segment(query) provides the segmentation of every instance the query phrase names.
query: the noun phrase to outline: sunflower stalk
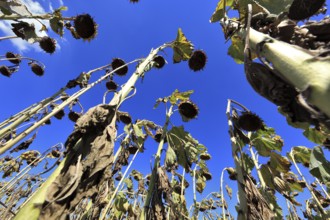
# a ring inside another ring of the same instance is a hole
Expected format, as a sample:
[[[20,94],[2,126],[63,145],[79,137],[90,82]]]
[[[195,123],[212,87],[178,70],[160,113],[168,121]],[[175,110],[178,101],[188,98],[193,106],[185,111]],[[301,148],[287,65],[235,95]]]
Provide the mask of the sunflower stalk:
[[[104,209],[99,219],[100,220],[104,220],[107,213],[111,207],[119,189],[127,174],[134,161],[136,157],[139,152],[140,151],[136,151],[132,159],[126,169],[123,175],[114,192],[113,192],[111,197],[107,205]]]
[[[325,215],[326,213],[326,212],[322,206],[321,203],[315,194],[312,187],[309,185],[304,176],[301,172],[296,162],[294,157],[293,150],[291,150],[290,155],[290,156],[295,167],[298,173],[301,177],[302,179],[305,183],[313,198],[314,199],[319,210],[321,215]]]
[[[0,155],[7,151],[17,143],[43,124],[57,113],[63,109],[82,95],[98,84],[104,80],[110,75],[119,69],[123,68],[124,66],[118,68],[103,76],[94,82],[88,85],[74,94],[57,106],[48,114],[37,122],[32,126],[28,128],[23,132],[7,142],[0,150]],[[41,110],[49,104],[58,96],[68,88],[66,87],[61,89],[51,97],[47,99],[39,105],[29,113],[21,117],[21,118],[14,122],[4,129],[3,128],[4,132],[8,132],[22,123],[36,113]],[[94,72],[108,67],[108,65],[95,69],[87,73],[89,75]],[[132,61],[124,65],[128,65],[135,62],[139,60],[139,59]],[[0,132],[0,138],[2,133],[2,129]],[[115,96],[114,100],[117,97]]]
[[[153,197],[154,192],[157,178],[157,171],[160,166],[160,161],[161,155],[163,148],[167,130],[170,120],[170,118],[173,113],[173,105],[171,105],[169,109],[166,113],[166,118],[165,123],[162,129],[164,129],[163,130],[160,142],[158,146],[157,152],[155,156],[154,167],[153,167],[148,190],[147,196],[145,200],[144,207],[140,216],[140,220],[145,220],[147,216],[146,216],[149,210],[152,197]]]
[[[40,212],[40,208],[36,207],[36,204],[42,204],[45,200],[48,188],[55,181],[57,177],[61,172],[65,164],[65,161],[70,159],[74,153],[70,151],[62,161],[57,168],[45,182],[36,192],[29,202],[24,205],[19,211],[17,215],[15,216],[14,220],[28,219],[35,220],[39,218]],[[169,44],[165,44],[151,51],[147,57],[141,62],[135,71],[127,82],[117,94],[113,98],[110,103],[110,105],[117,105],[117,109],[134,88],[134,86],[137,81],[139,77],[143,76],[145,72],[149,70],[154,58],[158,53],[160,51],[167,47],[172,46]],[[73,148],[73,151],[80,149],[82,146],[81,140],[80,138]],[[103,77],[99,80],[107,78],[110,75],[108,74]]]
[[[242,39],[249,39],[250,46],[251,50],[271,63],[273,68],[279,73],[281,78],[285,79],[289,84],[294,86],[301,93],[305,92],[307,94],[305,98],[307,103],[316,107],[330,119],[330,103],[329,99],[330,95],[330,74],[328,70],[330,69],[330,57],[319,57],[304,49],[273,38],[267,35],[257,31],[252,28],[247,29],[238,27],[239,23],[231,23],[231,25],[236,25],[238,30],[237,35]],[[229,24],[224,20],[220,23],[225,26]]]
[[[221,199],[222,209],[222,216],[223,220],[224,220],[228,219],[226,218],[226,214],[224,205],[225,201],[224,196],[223,184],[224,176],[224,171],[228,169],[226,168],[224,168],[221,173],[220,186]]]
[[[245,171],[243,166],[242,165],[241,158],[239,157],[239,153],[241,149],[235,136],[234,133],[233,123],[231,117],[231,106],[232,100],[229,99],[227,105],[226,113],[228,121],[230,137],[232,146],[232,155],[234,159],[236,172],[237,172],[238,194],[239,201],[238,210],[238,214],[237,219],[240,220],[245,220],[248,215],[248,207],[247,198],[244,187],[245,183],[244,177]],[[233,103],[237,104],[236,102]]]

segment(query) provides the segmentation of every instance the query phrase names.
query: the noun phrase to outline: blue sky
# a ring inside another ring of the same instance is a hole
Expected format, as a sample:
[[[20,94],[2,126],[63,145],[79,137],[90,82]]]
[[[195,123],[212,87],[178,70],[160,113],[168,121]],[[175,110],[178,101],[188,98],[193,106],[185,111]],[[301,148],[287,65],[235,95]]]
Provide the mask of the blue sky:
[[[46,65],[45,75],[40,78],[31,72],[26,63],[22,64],[19,72],[15,73],[11,78],[0,76],[1,102],[0,121],[32,104],[41,100],[51,95],[66,84],[68,80],[75,78],[81,71],[87,71],[111,62],[112,58],[119,57],[126,61],[130,61],[148,55],[150,49],[172,40],[176,37],[177,29],[181,27],[187,38],[192,41],[196,49],[202,49],[208,54],[208,61],[204,71],[196,72],[189,70],[187,63],[172,64],[172,52],[168,49],[164,55],[169,64],[160,70],[153,70],[147,73],[143,82],[137,83],[137,94],[122,106],[122,111],[129,111],[133,119],[149,119],[162,126],[165,119],[165,109],[161,106],[154,110],[153,106],[157,98],[169,95],[176,89],[182,91],[194,89],[192,100],[199,106],[200,112],[198,118],[187,123],[181,121],[179,115],[174,115],[173,123],[178,126],[182,124],[197,139],[206,146],[213,158],[207,164],[213,176],[212,183],[208,183],[204,196],[209,192],[218,190],[221,170],[227,166],[233,166],[233,162],[225,112],[228,98],[234,99],[262,117],[268,126],[275,128],[277,132],[285,141],[284,152],[289,151],[291,147],[301,145],[312,147],[312,143],[306,141],[301,130],[295,129],[288,126],[284,117],[277,112],[277,107],[256,94],[248,84],[243,71],[243,65],[238,65],[227,54],[227,49],[231,42],[225,43],[220,24],[210,24],[209,20],[217,4],[217,0],[205,1],[198,0],[170,1],[142,0],[137,4],[130,4],[128,0],[124,1],[103,1],[99,0],[89,1],[80,1],[76,0],[66,1],[57,0],[51,1],[44,0],[34,4],[32,0],[26,0],[37,12],[48,11],[52,8],[57,8],[63,4],[70,9],[63,14],[69,16],[85,13],[91,14],[99,25],[97,38],[89,42],[73,39],[70,33],[66,31],[62,39],[50,32],[48,33],[51,37],[55,37],[60,46],[54,54],[50,55],[21,42],[2,41],[0,50],[2,55],[9,51],[39,60]],[[38,136],[30,149],[43,149],[51,146],[59,142],[65,142],[66,138],[73,129],[73,123],[66,119],[60,121],[52,118],[52,125],[42,127],[38,132]],[[106,90],[104,82],[80,98],[85,110],[102,102],[103,94]],[[156,153],[157,145],[149,141],[146,146],[146,153],[140,158],[148,158],[136,163],[147,171],[152,154]],[[5,36],[9,33],[6,25],[0,24],[0,36]],[[125,77],[115,77],[117,83],[122,84],[128,79],[129,75]],[[134,65],[129,68],[130,74],[133,70]],[[101,76],[103,71],[94,75]],[[235,183],[226,181],[231,184]]]

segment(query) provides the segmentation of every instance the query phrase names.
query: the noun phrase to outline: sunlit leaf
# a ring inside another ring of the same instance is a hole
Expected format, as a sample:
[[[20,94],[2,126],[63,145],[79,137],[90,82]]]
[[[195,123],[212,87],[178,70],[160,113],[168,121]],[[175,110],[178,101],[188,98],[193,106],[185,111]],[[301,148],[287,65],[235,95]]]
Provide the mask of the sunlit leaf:
[[[291,152],[294,158],[295,162],[300,163],[301,163],[305,166],[309,167],[311,154],[311,149],[308,148],[303,146],[296,146],[298,147],[293,147],[290,154],[288,153],[287,155],[290,160],[292,160],[291,156]]]
[[[330,179],[330,163],[325,157],[322,148],[319,146],[318,146],[312,149],[310,160],[309,170],[312,175],[320,180],[324,183],[329,183]]]
[[[141,127],[135,124],[133,124],[133,126],[134,134],[138,137],[144,137],[144,135]]]
[[[292,165],[287,158],[280,155],[274,152],[271,152],[270,159],[270,166],[280,172],[286,173],[291,170],[290,169],[291,165]]]
[[[242,153],[242,158],[244,163],[244,167],[245,167],[247,173],[251,173],[251,172],[255,166],[253,161],[251,157],[248,154]]]
[[[171,95],[169,99],[171,104],[174,105],[178,100],[181,101],[186,101],[190,99],[190,95],[195,91],[191,90],[184,92],[180,92],[176,89]]]
[[[293,1],[294,0],[277,0],[276,4],[271,0],[256,0],[260,5],[266,9],[272,14],[279,14],[283,12],[287,12],[289,9]]]
[[[308,127],[310,128],[307,129],[303,132],[304,136],[308,138],[311,141],[317,144],[323,144],[323,142],[327,139],[327,135],[324,134],[315,128]]]
[[[265,183],[269,188],[274,189],[275,189],[275,187],[273,183],[273,177],[274,177],[272,172],[271,171],[270,167],[267,165],[263,165],[265,164],[261,165],[260,170],[260,171]]]
[[[201,144],[195,139],[187,132],[184,130],[183,126],[179,126],[181,127],[172,127],[172,129],[167,133],[167,137],[169,144],[171,147],[175,152],[177,156],[178,164],[179,164],[185,168],[187,172],[189,171],[192,164],[192,163],[196,163],[198,160],[198,155],[203,152],[205,151],[205,147]]]
[[[231,36],[231,41],[232,43],[228,49],[228,55],[229,55],[233,58],[236,63],[241,64],[244,62],[244,41],[241,39],[236,35],[235,34],[232,38]]]
[[[224,19],[225,11],[224,3],[226,3],[226,6],[232,7],[233,3],[234,5],[234,0],[220,0],[218,3],[216,8],[210,19],[210,22],[217,22],[221,20],[223,17]]]
[[[252,134],[251,139],[251,143],[256,149],[261,156],[269,157],[272,150],[275,150],[281,152],[283,145],[283,141],[279,136],[275,135],[274,130],[271,128],[265,128],[264,130],[260,129],[256,132]]]
[[[182,61],[188,60],[191,56],[193,51],[193,44],[189,41],[187,39],[180,28],[179,27],[176,40],[172,43],[172,47],[174,52],[173,55],[173,61],[174,63],[178,63]]]

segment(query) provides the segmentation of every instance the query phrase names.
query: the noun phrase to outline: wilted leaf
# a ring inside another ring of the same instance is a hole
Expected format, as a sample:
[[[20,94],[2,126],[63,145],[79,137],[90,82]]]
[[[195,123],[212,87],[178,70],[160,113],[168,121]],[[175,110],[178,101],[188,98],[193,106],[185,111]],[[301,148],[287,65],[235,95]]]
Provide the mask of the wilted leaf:
[[[0,8],[1,12],[7,15],[15,14],[23,16],[30,15],[31,15],[31,13],[26,6],[19,1],[17,0],[12,0],[10,1],[0,1]]]
[[[200,193],[202,193],[205,188],[206,184],[206,183],[205,179],[201,176],[197,176],[196,179],[197,177],[196,184],[196,190]]]
[[[290,169],[291,165],[292,165],[287,158],[280,155],[274,152],[271,152],[270,159],[270,166],[280,172],[286,173],[291,170]]]
[[[193,50],[193,44],[189,41],[187,39],[180,28],[179,27],[176,40],[172,43],[172,47],[174,52],[173,57],[173,61],[174,63],[178,63],[184,60],[184,61],[189,59],[192,54]]]
[[[133,124],[133,126],[134,134],[138,137],[144,137],[144,135],[141,127],[135,124]]]
[[[317,144],[323,144],[323,142],[327,139],[327,135],[326,135],[319,131],[315,128],[308,127],[310,128],[307,129],[303,132],[304,136],[308,138],[311,141]]]
[[[133,189],[133,183],[131,178],[125,178],[124,180],[124,184],[125,183],[128,190],[128,191],[132,191]]]
[[[134,177],[133,178],[137,181],[139,181],[139,180],[143,179],[143,175],[138,171],[136,170],[132,170],[130,175]]]
[[[227,184],[225,187],[229,197],[230,197],[231,200],[232,198],[232,190]]]
[[[330,163],[325,157],[322,149],[319,145],[312,150],[310,160],[309,170],[312,175],[320,180],[324,183],[326,184],[329,183],[330,179]]]
[[[16,35],[17,36],[29,42],[29,43],[33,43],[37,41],[38,37],[35,32],[35,28],[33,24],[29,24],[29,23],[21,21],[19,21],[19,22],[11,24],[13,28],[12,29],[13,31]]]

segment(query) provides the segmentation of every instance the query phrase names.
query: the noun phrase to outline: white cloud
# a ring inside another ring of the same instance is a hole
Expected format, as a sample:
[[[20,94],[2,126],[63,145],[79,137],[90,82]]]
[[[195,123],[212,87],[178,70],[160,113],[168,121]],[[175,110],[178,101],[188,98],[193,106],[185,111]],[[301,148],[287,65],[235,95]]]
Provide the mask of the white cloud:
[[[32,48],[36,50],[37,51],[41,51],[40,47],[36,44],[31,44],[26,41],[19,38],[17,39],[11,39],[11,41],[16,48],[22,52],[23,51],[28,50]],[[46,13],[44,9],[37,1],[31,0],[21,0],[22,3],[27,6],[27,7],[32,14],[42,14]],[[12,30],[11,21],[1,21],[0,24],[0,29],[5,35],[6,36],[13,36],[15,35]],[[41,37],[47,35],[46,31],[40,32],[39,31],[42,26],[40,22],[34,19],[22,19],[22,21],[35,24],[34,25],[36,30],[36,34]],[[49,22],[48,21],[43,23],[47,28],[49,28]]]
[[[63,6],[64,5],[63,0],[59,0],[60,7],[61,6]]]

